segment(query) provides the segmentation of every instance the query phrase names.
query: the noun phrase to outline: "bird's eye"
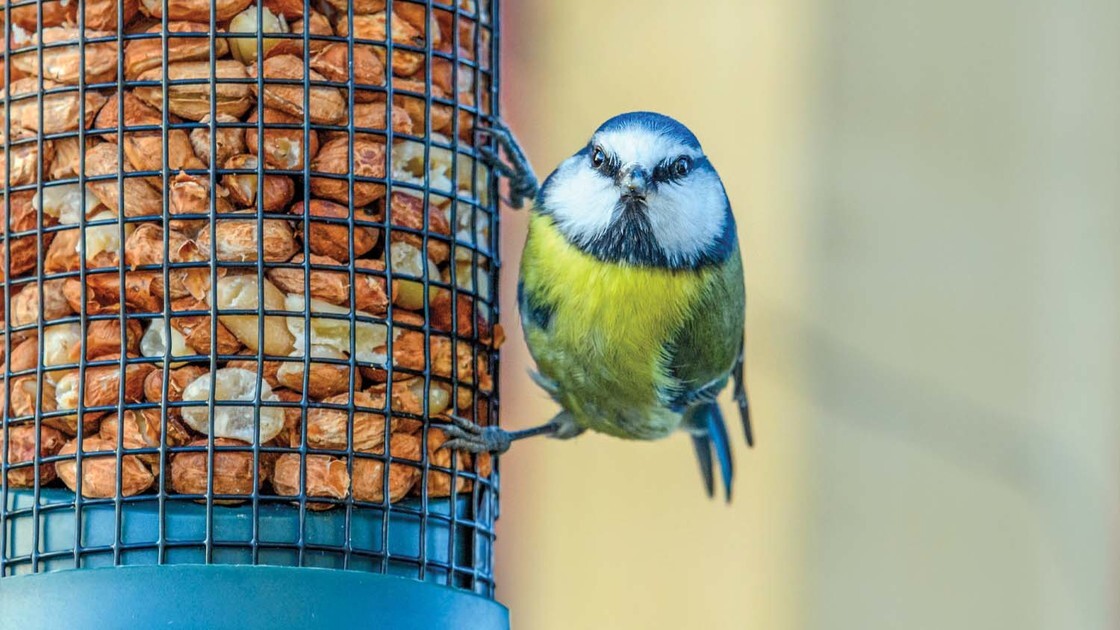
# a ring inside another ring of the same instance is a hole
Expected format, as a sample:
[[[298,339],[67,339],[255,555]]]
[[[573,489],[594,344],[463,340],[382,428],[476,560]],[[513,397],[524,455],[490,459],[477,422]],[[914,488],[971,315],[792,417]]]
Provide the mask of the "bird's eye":
[[[692,167],[692,160],[686,156],[680,156],[673,162],[672,169],[673,175],[677,177],[684,177],[689,173]]]
[[[599,147],[594,147],[591,156],[591,163],[594,169],[600,169],[606,162],[606,156],[603,150]]]

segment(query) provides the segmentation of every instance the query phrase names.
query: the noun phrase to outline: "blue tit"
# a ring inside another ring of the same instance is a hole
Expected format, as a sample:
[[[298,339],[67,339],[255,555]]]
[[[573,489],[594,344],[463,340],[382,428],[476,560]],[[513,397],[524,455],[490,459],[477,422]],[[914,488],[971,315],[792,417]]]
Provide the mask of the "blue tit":
[[[544,426],[513,432],[456,419],[449,428],[454,448],[501,453],[516,439],[543,434],[568,439],[590,430],[626,439],[656,440],[681,430],[691,435],[708,494],[713,494],[713,451],[719,464],[726,496],[730,498],[733,470],[731,444],[716,397],[732,381],[748,444],[753,442],[743,380],[745,289],[735,221],[723,184],[694,134],[675,119],[656,113],[637,112],[618,115],[602,124],[584,147],[557,167],[536,194],[520,271],[518,297],[525,338],[538,369],[535,379],[563,409]],[[536,182],[507,130],[493,131],[515,166],[497,163],[499,171],[511,177],[511,197],[530,196]]]

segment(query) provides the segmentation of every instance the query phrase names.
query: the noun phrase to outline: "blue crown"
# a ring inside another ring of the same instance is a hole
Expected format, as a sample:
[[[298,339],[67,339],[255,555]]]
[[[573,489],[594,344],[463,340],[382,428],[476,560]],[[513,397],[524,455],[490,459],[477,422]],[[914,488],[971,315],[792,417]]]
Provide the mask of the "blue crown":
[[[603,123],[596,132],[622,131],[638,127],[662,135],[670,137],[684,145],[697,150],[701,150],[700,143],[694,134],[684,125],[671,117],[653,112],[630,112],[615,116]]]

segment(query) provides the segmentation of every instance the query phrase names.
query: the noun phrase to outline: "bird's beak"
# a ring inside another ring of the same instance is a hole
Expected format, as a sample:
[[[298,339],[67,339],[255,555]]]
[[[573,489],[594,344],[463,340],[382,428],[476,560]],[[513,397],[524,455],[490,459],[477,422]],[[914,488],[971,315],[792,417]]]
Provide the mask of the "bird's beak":
[[[638,197],[643,197],[646,195],[649,183],[649,173],[639,164],[635,163],[624,166],[620,171],[618,177],[618,184],[623,190],[623,194],[627,196]]]

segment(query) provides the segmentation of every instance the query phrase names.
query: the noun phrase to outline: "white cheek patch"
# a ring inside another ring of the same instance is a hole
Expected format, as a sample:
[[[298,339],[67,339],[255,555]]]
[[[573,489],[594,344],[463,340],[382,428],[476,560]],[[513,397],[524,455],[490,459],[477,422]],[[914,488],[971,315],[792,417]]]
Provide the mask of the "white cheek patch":
[[[718,240],[724,226],[726,206],[726,198],[720,180],[714,172],[708,170],[694,171],[684,181],[661,184],[648,201],[647,211],[655,238],[670,259],[691,261],[701,255],[706,248]]]
[[[604,232],[610,225],[618,200],[618,192],[612,181],[587,167],[585,157],[578,155],[570,158],[560,165],[543,201],[545,206],[556,220],[561,231],[578,241],[587,241]]]

